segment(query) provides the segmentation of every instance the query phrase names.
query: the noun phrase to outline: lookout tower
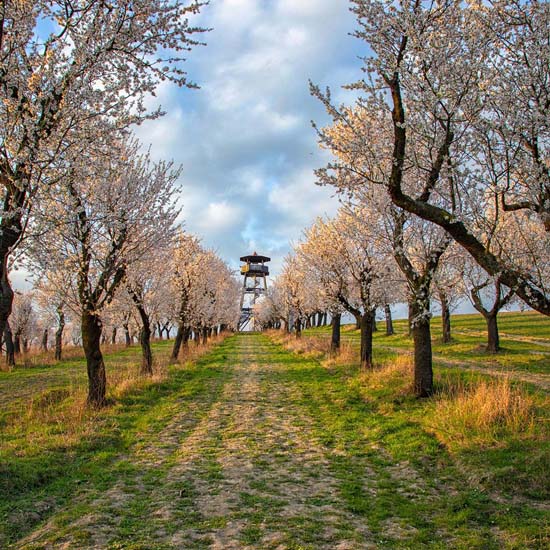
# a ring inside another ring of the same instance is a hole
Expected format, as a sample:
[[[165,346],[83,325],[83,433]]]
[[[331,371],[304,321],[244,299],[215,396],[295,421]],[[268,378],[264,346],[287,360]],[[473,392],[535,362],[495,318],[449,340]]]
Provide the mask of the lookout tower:
[[[244,277],[241,298],[241,315],[238,327],[239,332],[254,327],[253,308],[258,298],[267,291],[267,276],[269,276],[269,268],[264,264],[272,260],[268,257],[259,255],[255,252],[253,254],[241,257],[241,274]]]

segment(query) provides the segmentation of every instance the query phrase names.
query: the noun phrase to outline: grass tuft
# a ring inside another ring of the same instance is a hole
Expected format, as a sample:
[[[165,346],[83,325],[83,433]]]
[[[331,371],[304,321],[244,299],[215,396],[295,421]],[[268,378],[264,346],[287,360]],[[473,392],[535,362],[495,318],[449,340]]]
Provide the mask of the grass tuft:
[[[533,398],[524,391],[513,387],[509,379],[505,378],[486,380],[478,380],[471,384],[457,378],[444,382],[438,395],[433,418],[437,426],[444,434],[449,443],[457,442],[462,443],[466,441],[470,444],[494,443],[513,435],[522,434],[522,438],[534,435],[535,421],[535,406]]]

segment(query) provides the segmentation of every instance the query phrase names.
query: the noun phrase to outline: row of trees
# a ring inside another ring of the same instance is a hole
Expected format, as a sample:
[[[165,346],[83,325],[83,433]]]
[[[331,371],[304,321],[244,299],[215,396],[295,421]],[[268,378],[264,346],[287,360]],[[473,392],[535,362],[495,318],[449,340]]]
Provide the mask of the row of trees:
[[[189,18],[198,13],[204,3],[192,0],[41,1],[7,0],[0,9],[0,180],[3,207],[0,218],[0,331],[8,345],[16,323],[9,322],[14,296],[8,275],[15,262],[23,262],[36,278],[38,294],[44,295],[62,333],[66,312],[79,320],[82,344],[86,355],[89,385],[88,402],[95,407],[104,405],[106,390],[105,367],[100,347],[106,319],[120,318],[120,325],[128,324],[130,305],[137,313],[143,355],[142,372],[151,373],[152,358],[150,348],[152,318],[164,324],[173,319],[179,327],[207,331],[212,327],[233,322],[233,312],[223,300],[233,292],[233,278],[227,267],[211,252],[204,250],[194,238],[178,230],[177,180],[181,171],[169,162],[154,162],[130,133],[133,125],[162,115],[161,109],[147,108],[159,84],[167,81],[179,86],[195,87],[184,71],[185,52],[200,44],[198,38],[204,30],[193,26]],[[176,258],[185,256],[187,241],[193,241],[203,272],[190,274],[192,281],[187,304],[183,305]],[[178,310],[173,312],[175,298]]]
[[[500,0],[493,2],[466,2],[447,0],[430,3],[411,0],[396,3],[391,0],[351,0],[358,24],[356,35],[367,47],[362,80],[348,85],[358,97],[353,106],[333,105],[330,92],[311,84],[311,93],[322,101],[333,121],[327,128],[316,128],[321,146],[333,153],[334,161],[317,172],[319,184],[333,186],[348,207],[334,222],[317,222],[286,268],[280,283],[280,303],[286,303],[299,320],[307,310],[313,295],[302,288],[305,270],[316,265],[312,251],[322,246],[321,233],[328,232],[327,245],[338,253],[321,252],[317,276],[332,308],[337,304],[359,318],[362,329],[361,363],[371,365],[370,339],[373,311],[393,301],[399,277],[405,282],[415,354],[415,388],[418,395],[428,395],[432,390],[430,323],[430,300],[434,294],[441,299],[444,319],[448,319],[449,289],[457,288],[457,280],[471,279],[466,288],[475,306],[488,319],[491,349],[499,349],[495,314],[515,296],[539,312],[550,315],[549,263],[550,253],[550,4],[536,1]],[[483,293],[493,294],[492,305],[483,304]],[[341,277],[342,267],[333,258],[343,260],[345,277]]]
[[[386,335],[393,335],[391,305],[404,302],[409,304],[409,324],[415,345],[415,387],[418,395],[427,395],[432,387],[430,319],[433,300],[437,302],[441,312],[443,342],[451,342],[450,312],[466,297],[487,320],[488,340],[487,348],[491,353],[499,350],[497,315],[500,310],[517,298],[498,278],[490,276],[460,247],[454,243],[441,231],[413,218],[405,222],[403,214],[387,203],[384,210],[373,209],[371,201],[367,204],[342,206],[335,219],[318,218],[304,233],[304,237],[286,259],[283,269],[265,300],[258,305],[257,317],[264,327],[280,326],[289,330],[293,328],[299,338],[303,326],[319,322],[319,312],[330,312],[332,328],[331,349],[336,352],[340,346],[340,324],[343,313],[353,316],[361,333],[360,361],[363,368],[373,368],[372,334],[376,327],[376,312],[383,312],[386,322]]]
[[[353,106],[334,106],[330,93],[312,84],[310,91],[322,101],[334,122],[327,128],[317,128],[321,146],[333,152],[334,161],[316,173],[320,184],[334,186],[343,198],[359,209],[360,225],[373,228],[373,242],[377,242],[381,227],[391,238],[393,259],[407,282],[415,350],[415,389],[420,396],[432,392],[429,328],[431,290],[438,271],[445,272],[445,256],[459,244],[486,273],[475,286],[473,297],[493,283],[496,297],[492,308],[483,308],[488,317],[514,294],[538,312],[550,315],[549,265],[550,251],[550,4],[536,1],[500,0],[493,2],[464,2],[449,0],[427,3],[411,0],[396,3],[390,0],[351,0],[358,24],[356,35],[367,47],[362,80],[349,85],[358,98]],[[379,278],[378,262],[372,263],[367,279],[361,282],[364,294],[367,283],[373,290]]]
[[[100,343],[123,341],[129,346],[136,338],[142,347],[141,374],[150,375],[153,371],[153,359],[151,349],[151,338],[156,329],[157,337],[169,336],[172,328],[177,327],[176,341],[170,358],[174,361],[178,359],[181,346],[185,346],[191,336],[204,342],[211,333],[234,327],[239,315],[238,306],[238,285],[229,267],[213,252],[204,248],[197,238],[179,229],[169,227],[162,240],[155,236],[155,247],[129,264],[126,256],[123,260],[126,272],[112,293],[112,298],[98,307],[93,313],[101,332]],[[68,256],[61,260],[47,253],[47,261],[33,249],[27,250],[27,261],[34,269],[37,283],[32,291],[16,293],[11,315],[4,335],[9,365],[15,365],[15,356],[33,345],[46,351],[50,332],[55,332],[55,357],[61,359],[63,342],[85,345],[86,332],[81,318],[89,315],[81,292],[83,268],[76,260],[72,268]],[[88,280],[88,287],[97,288],[96,279],[105,276],[100,264],[113,262],[100,257],[101,250],[111,250],[96,244],[87,250],[85,256],[94,256],[89,269],[96,274]],[[90,242],[100,242],[101,227],[90,226]],[[66,324],[71,324],[71,333],[63,337]],[[69,236],[66,227],[62,235]]]

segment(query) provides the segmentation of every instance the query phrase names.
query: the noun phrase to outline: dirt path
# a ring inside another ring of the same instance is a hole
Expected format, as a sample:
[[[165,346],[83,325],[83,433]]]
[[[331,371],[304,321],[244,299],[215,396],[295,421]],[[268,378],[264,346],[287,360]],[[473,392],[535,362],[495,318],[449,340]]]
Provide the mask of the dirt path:
[[[20,549],[41,548],[133,548],[146,549],[177,548],[207,548],[221,550],[246,548],[279,549],[290,548],[363,549],[372,547],[369,531],[363,519],[348,511],[338,495],[338,482],[331,473],[326,453],[309,428],[313,422],[298,410],[294,402],[301,397],[297,389],[274,379],[273,373],[284,367],[262,362],[263,349],[254,340],[244,337],[239,340],[237,354],[228,358],[229,375],[218,395],[210,402],[195,403],[182,409],[156,433],[144,434],[143,443],[132,456],[123,457],[116,469],[122,472],[113,484],[99,494],[95,489],[83,490],[75,500],[15,546]],[[303,547],[296,542],[296,531],[302,538]],[[75,514],[80,516],[67,525],[67,517],[75,518]]]
[[[485,495],[480,482],[486,471],[472,469],[466,472],[432,437],[390,403],[378,404],[357,393],[344,373],[332,372],[315,361],[292,354],[260,335],[237,335],[228,339],[196,365],[183,367],[173,372],[171,389],[155,406],[147,405],[135,420],[140,428],[124,456],[118,455],[99,475],[82,476],[77,489],[68,493],[64,502],[51,503],[44,521],[8,548],[22,550],[334,550],[475,548],[481,550],[507,548],[509,501],[498,490]],[[541,512],[531,501],[520,501],[522,513],[537,519]],[[528,531],[521,540],[533,535]]]

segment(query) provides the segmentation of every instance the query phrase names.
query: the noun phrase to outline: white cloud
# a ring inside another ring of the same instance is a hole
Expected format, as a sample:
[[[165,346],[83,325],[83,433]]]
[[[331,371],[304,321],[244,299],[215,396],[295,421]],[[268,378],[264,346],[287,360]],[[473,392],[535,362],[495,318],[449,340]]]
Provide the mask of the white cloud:
[[[155,158],[172,158],[184,167],[181,181],[183,212],[187,229],[203,236],[207,245],[215,247],[226,259],[234,261],[254,244],[258,251],[272,256],[275,268],[289,249],[289,241],[297,239],[305,225],[310,223],[316,215],[334,212],[338,204],[331,190],[314,185],[313,169],[326,163],[326,154],[318,151],[315,134],[309,122],[312,118],[322,124],[327,121],[321,103],[309,95],[308,78],[323,86],[330,85],[341,100],[347,93],[339,91],[339,86],[360,77],[357,42],[349,36],[355,25],[346,0],[217,0],[204,9],[198,23],[214,30],[204,37],[209,46],[190,51],[187,68],[190,78],[201,86],[201,90],[184,90],[164,84],[157,97],[168,115],[156,121],[147,122],[139,130],[140,139],[151,144]]]

